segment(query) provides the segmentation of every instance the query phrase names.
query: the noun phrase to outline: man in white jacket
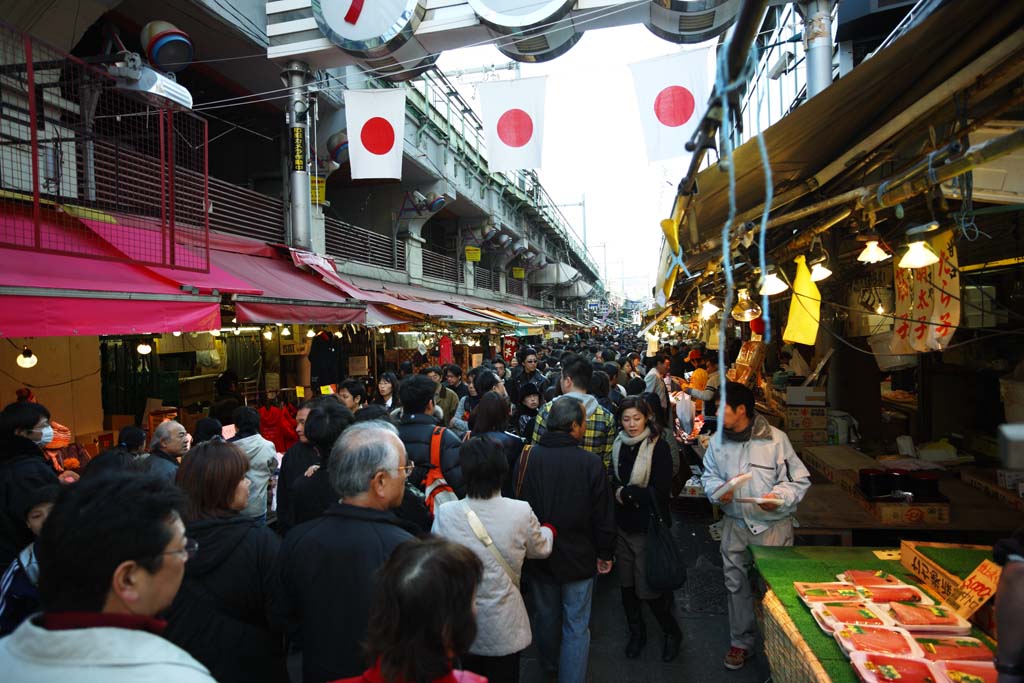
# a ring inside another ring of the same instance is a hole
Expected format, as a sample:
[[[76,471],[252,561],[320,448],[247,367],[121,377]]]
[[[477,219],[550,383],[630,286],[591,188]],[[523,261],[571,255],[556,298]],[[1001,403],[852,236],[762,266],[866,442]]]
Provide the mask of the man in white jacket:
[[[719,444],[714,436],[704,456],[702,483],[711,501],[720,504],[724,513],[721,543],[726,588],[729,594],[729,613],[731,646],[724,660],[725,668],[733,670],[741,668],[752,655],[756,632],[753,599],[748,576],[751,559],[748,546],[791,546],[793,542],[793,514],[811,484],[809,472],[796,454],[785,433],[771,426],[764,417],[756,414],[753,392],[744,385],[730,382],[726,385],[722,440]],[[720,492],[721,488],[732,479],[745,473],[752,476],[733,490]],[[758,498],[761,502],[739,502],[737,498]]]
[[[37,541],[36,550],[40,568],[39,585],[43,611],[22,623],[9,637],[0,640],[0,670],[5,681],[30,681],[34,683],[135,683],[139,681],[173,681],[177,683],[210,683],[214,680],[205,667],[180,648],[159,636],[166,623],[154,617],[171,604],[181,584],[186,560],[198,549],[186,537],[180,514],[183,504],[181,494],[173,485],[154,478],[125,475],[110,475],[81,481],[61,493]]]

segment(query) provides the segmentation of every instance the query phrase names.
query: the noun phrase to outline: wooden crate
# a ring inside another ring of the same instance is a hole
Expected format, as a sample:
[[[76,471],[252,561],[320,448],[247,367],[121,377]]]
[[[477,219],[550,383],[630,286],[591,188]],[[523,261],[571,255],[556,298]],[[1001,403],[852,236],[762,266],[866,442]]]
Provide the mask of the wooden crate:
[[[988,470],[973,468],[963,468],[960,472],[962,481],[984,492],[990,497],[998,500],[1014,510],[1024,512],[1024,500],[1014,491],[1005,489],[998,486],[995,476]]]

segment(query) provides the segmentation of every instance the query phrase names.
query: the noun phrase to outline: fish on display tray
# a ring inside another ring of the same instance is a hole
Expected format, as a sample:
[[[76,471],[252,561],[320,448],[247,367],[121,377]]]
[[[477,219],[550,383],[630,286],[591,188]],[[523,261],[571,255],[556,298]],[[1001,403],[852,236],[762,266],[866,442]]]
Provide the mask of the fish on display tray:
[[[887,584],[875,586],[857,586],[856,589],[863,600],[879,603],[900,602],[916,603],[924,605],[931,605],[935,604],[934,600],[925,594],[919,588],[905,584]]]
[[[937,605],[930,606],[915,604],[894,602],[889,604],[888,615],[896,625],[913,632],[969,634],[971,629],[970,623],[947,606]]]
[[[836,626],[840,624],[890,626],[894,625],[890,617],[886,615],[883,607],[872,603],[860,602],[831,602],[827,603],[815,603],[811,608],[811,613],[818,625],[827,633],[833,633]]]
[[[940,675],[939,683],[997,683],[998,675],[995,665],[991,662],[947,662],[943,661],[933,663]]]
[[[869,652],[921,658],[923,654],[921,647],[906,630],[896,627],[849,624],[837,624],[833,633],[835,639],[846,656],[856,652]]]
[[[829,602],[862,601],[863,599],[852,584],[840,582],[826,582],[822,583],[802,582],[794,582],[794,587],[803,603],[809,606],[814,603]]]
[[[904,583],[892,574],[879,570],[847,570],[841,574],[837,575],[837,580],[861,586],[900,585]]]
[[[904,657],[879,653],[855,652],[851,655],[851,663],[861,681],[865,683],[885,683],[891,681],[897,681],[901,683],[938,683],[941,679],[936,664],[922,658]]]
[[[914,639],[921,648],[925,658],[934,661],[992,661],[993,653],[983,642],[973,637],[959,636],[916,636]]]

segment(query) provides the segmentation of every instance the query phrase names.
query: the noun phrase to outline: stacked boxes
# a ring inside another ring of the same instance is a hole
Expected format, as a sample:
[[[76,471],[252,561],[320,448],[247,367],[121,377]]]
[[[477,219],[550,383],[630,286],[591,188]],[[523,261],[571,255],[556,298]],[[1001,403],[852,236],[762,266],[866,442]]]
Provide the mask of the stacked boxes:
[[[785,430],[792,444],[798,449],[803,446],[828,444],[828,412],[825,389],[821,387],[789,387],[787,391],[787,404],[785,416]]]

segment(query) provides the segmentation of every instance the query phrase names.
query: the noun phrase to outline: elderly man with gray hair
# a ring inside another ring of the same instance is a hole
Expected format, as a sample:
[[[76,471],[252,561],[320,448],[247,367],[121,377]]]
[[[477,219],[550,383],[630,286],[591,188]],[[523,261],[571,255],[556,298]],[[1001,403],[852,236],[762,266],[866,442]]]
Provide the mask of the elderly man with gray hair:
[[[177,474],[180,458],[187,452],[190,445],[190,437],[184,426],[177,421],[169,420],[161,423],[155,428],[152,436],[150,454],[142,461],[142,471],[173,484]]]
[[[402,503],[406,479],[412,467],[394,426],[384,421],[369,421],[350,425],[340,436],[332,449],[328,466],[331,484],[340,498],[320,516],[297,526],[288,532],[281,549],[282,566],[281,575],[289,618],[300,631],[303,648],[303,681],[310,683],[355,676],[367,668],[359,645],[365,640],[370,606],[374,595],[376,571],[388,558],[395,547],[412,537],[413,528],[397,518],[392,511]]]

